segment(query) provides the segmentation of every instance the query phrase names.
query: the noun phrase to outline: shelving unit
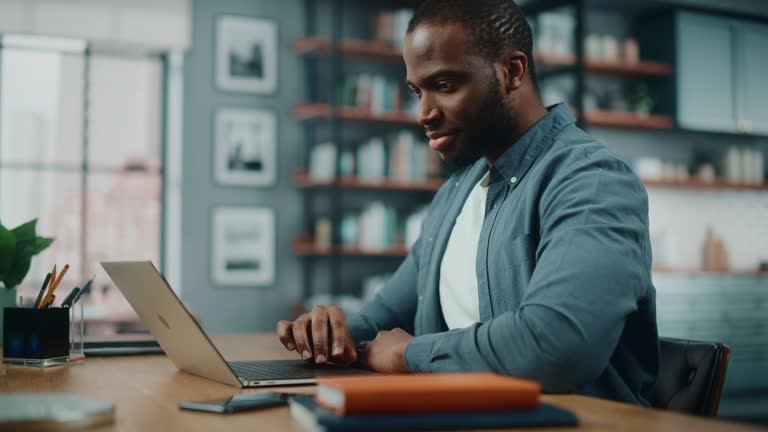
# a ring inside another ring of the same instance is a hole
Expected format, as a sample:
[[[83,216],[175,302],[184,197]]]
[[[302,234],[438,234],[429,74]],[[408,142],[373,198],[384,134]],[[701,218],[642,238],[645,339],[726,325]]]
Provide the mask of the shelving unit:
[[[305,160],[299,163],[293,174],[294,185],[300,190],[303,198],[304,229],[295,236],[292,245],[292,252],[303,260],[302,302],[316,291],[315,269],[329,269],[329,295],[338,295],[345,274],[343,258],[346,262],[352,258],[354,266],[366,265],[369,259],[386,259],[394,265],[408,254],[404,244],[372,250],[340,245],[339,224],[347,206],[374,199],[384,202],[407,194],[414,197],[405,200],[426,203],[444,182],[440,178],[420,181],[406,181],[390,179],[375,180],[349,175],[341,176],[337,165],[334,178],[312,178],[309,173],[310,150],[317,143],[320,129],[325,133],[323,140],[333,142],[339,155],[342,149],[348,150],[356,148],[343,138],[346,134],[360,136],[358,128],[375,127],[377,131],[419,128],[414,115],[400,111],[378,112],[369,109],[342,105],[340,90],[344,81],[347,61],[381,64],[387,68],[403,64],[401,50],[390,43],[373,40],[345,38],[342,16],[349,16],[349,11],[343,9],[342,0],[305,0],[306,14],[305,35],[294,40],[293,49],[303,60],[307,92],[303,100],[294,105],[293,114],[300,121],[304,132]],[[318,216],[328,217],[331,223],[331,247],[319,247],[313,238],[314,226]],[[332,19],[329,35],[318,35],[314,18],[321,15],[318,8],[330,8]],[[382,1],[375,7],[383,10],[388,6],[392,9],[418,5],[418,1],[393,0],[391,4]],[[331,213],[319,215],[315,208],[315,197],[327,202]],[[321,67],[329,67],[328,79],[316,84]],[[328,93],[328,100],[321,99],[320,93]]]
[[[674,119],[670,116],[653,113],[644,115],[631,112],[604,110],[584,110],[584,96],[586,92],[586,76],[605,76],[628,80],[651,78],[652,79],[665,79],[672,76],[673,70],[671,64],[641,59],[635,62],[622,60],[608,61],[586,57],[584,44],[587,0],[533,0],[526,3],[521,7],[529,19],[541,13],[565,7],[573,8],[575,19],[572,38],[575,42],[575,54],[556,54],[541,52],[534,53],[537,70],[537,79],[542,80],[564,74],[574,74],[575,84],[572,108],[580,126],[592,126],[634,129],[671,129],[675,127]]]
[[[295,40],[294,49],[300,55],[309,56],[330,57],[334,46],[338,54],[346,57],[388,63],[402,63],[402,51],[397,47],[382,42],[358,40],[342,40],[334,45],[328,38],[318,37],[302,37]],[[586,125],[620,128],[670,129],[675,126],[672,117],[657,114],[643,115],[634,113],[600,110],[587,112],[581,117]],[[671,75],[672,71],[670,64],[647,61],[641,61],[636,63],[599,61],[587,59],[583,62],[583,73],[629,78],[646,77],[665,77]],[[407,113],[377,113],[342,106],[337,113],[339,118],[346,121],[361,121],[379,123],[400,124],[406,126],[417,124],[415,118]],[[540,76],[545,76],[578,70],[579,62],[576,55],[550,55],[537,53],[535,57]],[[294,106],[294,113],[297,119],[328,119],[332,113],[332,108],[329,104],[308,103]],[[578,117],[579,109],[573,110]]]

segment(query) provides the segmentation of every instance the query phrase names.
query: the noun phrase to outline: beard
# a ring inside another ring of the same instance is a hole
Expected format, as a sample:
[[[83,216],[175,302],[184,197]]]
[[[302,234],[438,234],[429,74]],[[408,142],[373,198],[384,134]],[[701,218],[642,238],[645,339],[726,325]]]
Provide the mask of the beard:
[[[474,126],[471,130],[470,134],[465,137],[465,141],[454,158],[445,161],[450,171],[458,170],[474,163],[490,150],[509,139],[514,129],[515,116],[507,107],[499,91],[500,86],[496,74],[491,72],[488,82],[488,95],[475,112]]]

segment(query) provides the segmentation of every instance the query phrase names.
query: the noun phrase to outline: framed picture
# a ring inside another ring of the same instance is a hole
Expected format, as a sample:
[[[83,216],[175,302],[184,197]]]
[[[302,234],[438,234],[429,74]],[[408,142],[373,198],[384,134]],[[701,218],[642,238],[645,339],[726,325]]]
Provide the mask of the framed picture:
[[[212,281],[219,285],[270,285],[274,283],[275,271],[275,235],[274,214],[271,208],[249,207],[221,207],[214,209],[212,216]]]
[[[277,28],[274,22],[263,19],[233,16],[222,16],[217,19],[216,64],[216,76],[217,86],[223,90],[265,94],[272,93],[277,89]]]
[[[215,121],[214,160],[214,175],[217,182],[224,185],[249,186],[267,186],[274,185],[276,180],[276,116],[274,112],[267,110],[235,109],[222,109],[217,112]]]

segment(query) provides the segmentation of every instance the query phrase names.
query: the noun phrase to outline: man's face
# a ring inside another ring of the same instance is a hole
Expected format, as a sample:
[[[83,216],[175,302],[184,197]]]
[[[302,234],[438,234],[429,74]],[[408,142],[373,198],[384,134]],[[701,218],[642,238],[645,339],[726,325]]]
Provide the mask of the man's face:
[[[509,133],[513,119],[500,94],[500,88],[495,69],[471,47],[461,24],[442,24],[422,23],[406,36],[404,48],[404,57],[407,69],[408,84],[420,100],[418,121],[426,130],[430,147],[439,152],[444,160],[455,166],[463,166],[474,162],[491,148],[500,144]]]

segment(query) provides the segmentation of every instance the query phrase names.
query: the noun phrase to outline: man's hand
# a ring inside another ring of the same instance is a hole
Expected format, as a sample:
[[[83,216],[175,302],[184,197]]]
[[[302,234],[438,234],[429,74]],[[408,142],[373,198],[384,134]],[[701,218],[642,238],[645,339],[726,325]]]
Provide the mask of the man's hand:
[[[285,321],[279,321],[277,325],[277,333],[281,342],[290,351],[296,350],[304,360],[321,364],[330,361],[339,364],[351,364],[358,360],[355,348],[355,342],[347,327],[345,314],[342,309],[336,306],[316,306],[311,313],[305,313],[293,322]]]
[[[399,373],[408,373],[409,371],[405,363],[404,354],[407,346],[413,336],[398,327],[390,331],[380,331],[374,340],[361,345],[360,358],[360,362],[366,367],[377,372],[390,374]]]

